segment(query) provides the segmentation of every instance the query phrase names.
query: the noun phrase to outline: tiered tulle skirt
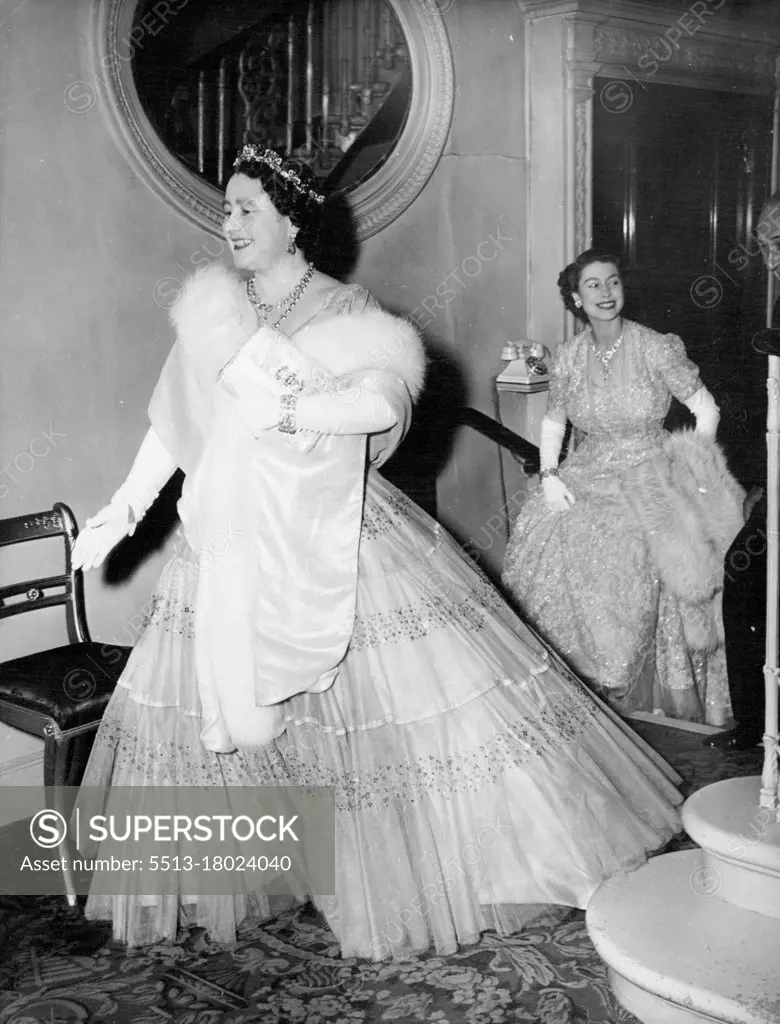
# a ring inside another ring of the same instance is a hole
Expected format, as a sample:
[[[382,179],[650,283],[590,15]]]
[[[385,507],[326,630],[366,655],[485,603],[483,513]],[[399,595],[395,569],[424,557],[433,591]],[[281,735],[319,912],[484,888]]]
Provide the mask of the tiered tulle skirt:
[[[217,755],[203,748],[193,653],[193,604],[198,566],[183,540],[161,576],[147,624],[103,719],[84,779],[84,785],[330,785],[336,787],[336,895],[316,898],[346,956],[399,957],[434,948],[443,955],[477,939],[486,928],[514,931],[548,903],[583,908],[603,879],[636,866],[679,831],[677,775],[581,683],[519,619],[441,527],[373,471],[369,479],[362,535],[356,623],[351,647],[333,687],[321,695],[300,695],[287,703],[287,732],[266,748]],[[273,899],[255,895],[191,898],[180,896],[89,897],[88,917],[113,920],[115,938],[133,946],[175,938],[183,918],[206,927],[213,941],[231,943],[245,917],[274,913]]]

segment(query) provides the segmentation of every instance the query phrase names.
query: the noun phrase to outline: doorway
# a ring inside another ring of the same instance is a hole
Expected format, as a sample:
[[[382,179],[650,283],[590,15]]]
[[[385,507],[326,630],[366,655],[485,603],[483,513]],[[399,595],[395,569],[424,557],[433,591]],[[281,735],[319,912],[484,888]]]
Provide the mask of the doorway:
[[[616,253],[626,269],[626,315],[661,332],[679,334],[721,410],[720,440],[735,475],[744,483],[760,482],[765,474],[766,361],[751,349],[751,336],[766,325],[766,277],[755,234],[759,211],[770,190],[772,127],[772,96],[748,95],[648,83],[631,83],[629,104],[600,103],[598,97],[627,93],[625,83],[596,77],[593,125],[593,245]],[[666,425],[675,426],[690,422],[688,411],[675,402]]]

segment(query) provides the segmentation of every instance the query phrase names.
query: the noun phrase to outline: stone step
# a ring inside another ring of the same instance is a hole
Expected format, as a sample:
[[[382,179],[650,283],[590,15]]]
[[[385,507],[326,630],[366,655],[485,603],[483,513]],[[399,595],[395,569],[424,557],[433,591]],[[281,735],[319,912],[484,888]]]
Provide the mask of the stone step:
[[[596,949],[607,966],[611,985],[619,1002],[645,1024],[700,1024],[714,1021],[723,1024],[778,1024],[780,1017],[780,920],[741,909],[719,899],[711,880],[711,869],[699,848],[657,856],[635,872],[613,878],[596,891],[585,914],[588,931]]]
[[[695,792],[686,802],[682,810],[683,823],[687,833],[703,850],[709,870],[709,883],[719,898],[738,907],[780,919],[780,825],[776,821],[776,811],[759,807],[760,776],[748,776],[715,783]]]

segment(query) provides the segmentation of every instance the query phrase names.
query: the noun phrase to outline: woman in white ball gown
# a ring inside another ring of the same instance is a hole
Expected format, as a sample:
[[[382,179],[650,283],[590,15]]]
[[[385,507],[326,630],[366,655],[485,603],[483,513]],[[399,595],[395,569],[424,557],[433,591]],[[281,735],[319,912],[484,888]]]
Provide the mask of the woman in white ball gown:
[[[603,879],[639,865],[679,830],[677,775],[578,680],[518,617],[442,528],[377,472],[403,439],[424,380],[424,350],[412,325],[382,311],[366,291],[316,272],[303,254],[323,206],[307,169],[250,146],[240,153],[226,191],[224,229],[236,268],[209,267],[195,277],[172,314],[178,335],[149,406],[151,426],[126,481],[77,539],[76,565],[96,567],[138,521],[177,467],[185,472],[179,545],[161,575],[148,620],[104,716],[83,781],[84,786],[327,785],[336,787],[336,895],[316,898],[346,956],[401,957],[431,949],[447,954],[491,928],[514,931],[548,903],[583,908]],[[89,895],[87,917],[113,920],[115,938],[132,946],[175,939],[182,921],[203,925],[216,943],[232,943],[243,919],[270,912],[267,899],[253,896],[190,897]]]

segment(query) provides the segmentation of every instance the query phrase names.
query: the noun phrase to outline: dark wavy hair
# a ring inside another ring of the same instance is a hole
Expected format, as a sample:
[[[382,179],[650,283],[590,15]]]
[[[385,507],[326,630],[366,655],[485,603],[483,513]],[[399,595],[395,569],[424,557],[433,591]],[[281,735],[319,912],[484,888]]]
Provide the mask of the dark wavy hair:
[[[623,276],[619,260],[614,254],[593,248],[583,252],[571,263],[564,268],[559,275],[557,284],[565,306],[568,312],[581,319],[586,319],[582,309],[575,305],[573,295],[578,290],[583,271],[592,264],[598,262],[614,264],[619,275]]]
[[[297,230],[296,244],[307,259],[314,261],[318,254],[324,206],[304,193],[275,169],[264,163],[248,159],[243,159],[239,156],[232,172],[259,181],[280,215],[288,217]],[[278,153],[282,162],[281,169],[295,173],[304,186],[322,194],[323,190],[308,164],[297,158],[287,158]]]

